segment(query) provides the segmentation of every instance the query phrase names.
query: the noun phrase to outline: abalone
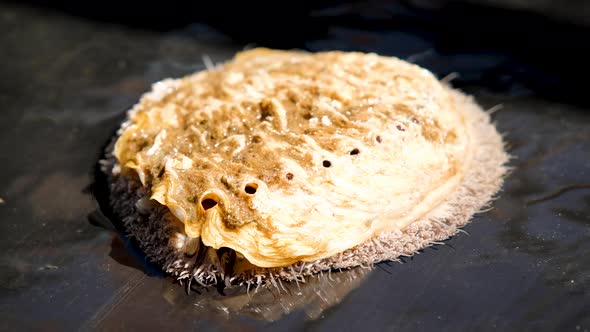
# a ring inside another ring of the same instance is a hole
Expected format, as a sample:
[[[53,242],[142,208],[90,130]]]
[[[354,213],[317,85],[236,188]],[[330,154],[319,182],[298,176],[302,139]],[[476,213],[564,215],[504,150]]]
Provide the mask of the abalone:
[[[138,238],[148,256],[181,279],[189,279],[207,285],[224,280],[226,284],[290,280],[329,269],[367,265],[413,253],[424,247],[453,235],[479,210],[488,203],[501,186],[507,159],[502,140],[488,116],[473,99],[441,82],[427,70],[396,58],[356,52],[308,52],[255,49],[238,53],[234,59],[215,68],[177,79],[168,79],[155,84],[130,111],[109,151],[105,170],[110,176],[112,205],[132,235]]]

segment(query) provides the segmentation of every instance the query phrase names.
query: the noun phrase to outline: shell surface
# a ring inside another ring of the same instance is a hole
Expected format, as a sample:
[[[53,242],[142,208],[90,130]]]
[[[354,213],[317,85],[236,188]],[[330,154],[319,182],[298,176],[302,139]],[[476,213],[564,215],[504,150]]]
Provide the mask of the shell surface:
[[[398,59],[369,54],[337,52],[310,53],[256,49],[238,54],[233,60],[216,68],[179,79],[159,82],[129,113],[129,119],[120,130],[114,154],[124,173],[138,178],[151,194],[151,199],[167,207],[175,218],[183,222],[185,234],[214,249],[231,248],[255,265],[261,267],[277,267],[329,257],[358,245],[384,232],[400,230],[438,207],[443,200],[459,186],[472,160],[473,147],[470,129],[454,95],[428,71]]]

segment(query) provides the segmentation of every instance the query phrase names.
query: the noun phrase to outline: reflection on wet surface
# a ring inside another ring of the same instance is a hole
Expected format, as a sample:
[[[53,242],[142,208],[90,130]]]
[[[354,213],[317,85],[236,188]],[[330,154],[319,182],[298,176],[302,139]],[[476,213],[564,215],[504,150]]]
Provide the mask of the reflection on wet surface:
[[[477,215],[465,231],[446,242],[452,246],[438,246],[402,263],[371,270],[358,269],[307,280],[307,284],[285,284],[281,291],[235,289],[223,296],[213,290],[186,295],[185,289],[150,265],[132,243],[93,212],[99,207],[86,188],[93,182],[93,171],[101,151],[126,111],[152,82],[167,77],[176,77],[202,68],[201,56],[208,53],[215,62],[227,59],[243,45],[234,45],[201,25],[170,33],[153,33],[74,19],[52,13],[1,6],[0,25],[6,33],[0,35],[0,42],[10,53],[0,52],[0,58],[13,65],[2,69],[12,80],[0,93],[3,109],[0,124],[0,196],[5,202],[0,205],[0,318],[7,329],[84,330],[164,330],[373,330],[387,328],[393,330],[590,330],[590,240],[590,114],[587,110],[530,96],[525,93],[498,95],[476,86],[469,90],[486,109],[502,103],[503,108],[493,114],[513,156],[513,171],[490,211]],[[438,61],[436,51],[425,54],[434,68],[445,65],[445,60]],[[339,30],[333,45],[349,42],[347,30]],[[311,48],[331,44],[326,40],[309,44]],[[492,66],[492,59],[481,66]]]
[[[559,188],[553,192],[547,194],[541,197],[533,199],[526,201],[526,205],[528,206],[532,205],[553,199],[557,198],[562,195],[572,190],[577,190],[590,189],[590,183],[580,183]]]
[[[264,288],[247,290],[244,286],[225,290],[225,296],[213,290],[202,290],[198,296],[189,296],[179,287],[166,288],[163,293],[163,297],[170,303],[176,306],[184,307],[192,305],[196,316],[201,315],[218,316],[223,319],[228,319],[243,315],[259,320],[270,321],[275,321],[297,311],[304,311],[306,319],[313,320],[319,318],[325,311],[341,302],[347,295],[361,284],[372,270],[360,268],[340,272],[338,271],[313,277],[307,278],[305,282],[293,283],[283,283],[277,288]]]

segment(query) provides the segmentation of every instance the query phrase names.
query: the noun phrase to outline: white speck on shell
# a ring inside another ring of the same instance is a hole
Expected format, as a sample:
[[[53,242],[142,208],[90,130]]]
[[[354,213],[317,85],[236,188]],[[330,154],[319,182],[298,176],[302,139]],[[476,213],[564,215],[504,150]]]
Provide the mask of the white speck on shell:
[[[182,249],[184,247],[186,238],[183,234],[177,232],[177,233],[172,234],[169,241],[172,247],[178,250]]]
[[[178,80],[170,79],[166,79],[156,83],[152,85],[152,89],[151,92],[144,94],[144,98],[154,101],[158,102],[164,99],[168,95],[173,92],[180,83]]]

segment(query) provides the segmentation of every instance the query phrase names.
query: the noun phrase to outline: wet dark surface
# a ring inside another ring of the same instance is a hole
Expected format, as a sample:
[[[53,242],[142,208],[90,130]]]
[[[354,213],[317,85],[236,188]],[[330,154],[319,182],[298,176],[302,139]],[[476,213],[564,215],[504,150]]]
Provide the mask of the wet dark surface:
[[[287,292],[260,290],[250,297],[237,290],[224,297],[213,290],[187,296],[182,288],[149,264],[127,239],[121,238],[96,211],[97,203],[89,189],[94,180],[94,168],[102,148],[120,122],[122,115],[155,80],[183,75],[204,68],[202,58],[205,53],[214,61],[225,61],[244,46],[202,24],[194,24],[162,33],[114,24],[70,17],[56,12],[0,5],[0,79],[0,238],[0,330],[156,330],[350,330],[539,330],[590,331],[590,114],[587,108],[546,98],[533,86],[506,71],[506,63],[517,66],[508,53],[443,53],[428,40],[406,32],[366,32],[352,27],[333,27],[326,33],[296,46],[316,50],[331,48],[373,50],[410,59],[442,75],[455,70],[463,77],[456,82],[488,109],[502,103],[503,107],[493,115],[514,157],[510,164],[514,168],[492,210],[476,216],[464,233],[403,263],[381,264],[376,269],[336,272],[300,285],[285,285]]]

